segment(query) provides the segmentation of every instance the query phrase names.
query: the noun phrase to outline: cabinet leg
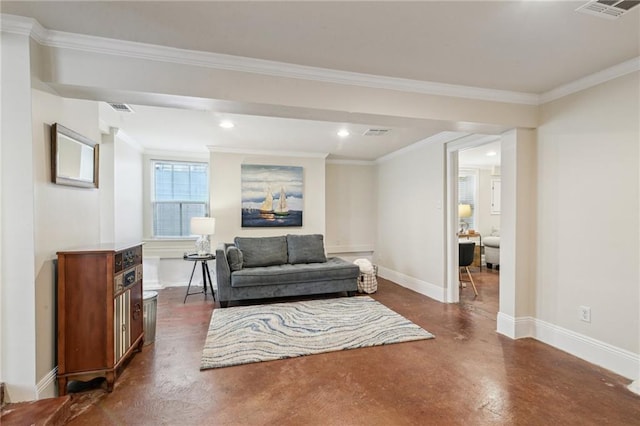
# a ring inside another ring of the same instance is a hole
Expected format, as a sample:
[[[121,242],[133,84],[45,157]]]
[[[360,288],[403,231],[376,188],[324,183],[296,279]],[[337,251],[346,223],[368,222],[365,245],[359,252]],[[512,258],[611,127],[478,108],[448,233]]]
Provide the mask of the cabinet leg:
[[[68,379],[65,377],[59,377],[57,378],[58,386],[58,396],[62,396],[66,395],[67,391],[67,387]]]
[[[112,392],[115,380],[115,376],[114,372],[107,372],[106,374],[107,390],[108,392]]]

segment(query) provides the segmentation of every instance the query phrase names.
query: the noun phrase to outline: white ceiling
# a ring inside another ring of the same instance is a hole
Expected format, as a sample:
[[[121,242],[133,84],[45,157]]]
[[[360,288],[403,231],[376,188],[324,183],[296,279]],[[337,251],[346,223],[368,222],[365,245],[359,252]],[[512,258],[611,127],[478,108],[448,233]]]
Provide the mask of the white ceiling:
[[[119,128],[129,137],[145,148],[150,150],[206,152],[208,146],[214,146],[218,149],[265,151],[269,150],[321,154],[331,153],[332,159],[374,160],[413,143],[445,130],[442,126],[404,127],[375,124],[370,125],[238,114],[222,113],[150,106],[132,105],[133,113],[116,113],[105,103],[100,104],[101,115],[111,126]],[[391,129],[383,136],[364,136],[365,131],[372,128],[379,129]],[[227,129],[218,126],[224,119],[234,123],[235,127]],[[344,138],[338,137],[337,132],[342,129],[349,131],[350,135]]]
[[[13,2],[1,1],[1,13],[33,17],[47,29],[262,59],[315,67],[424,81],[539,94],[640,56],[640,6],[616,20],[608,20],[574,12],[584,1],[510,1],[334,2],[286,1],[282,2],[210,1],[183,2],[175,1]],[[324,119],[304,120],[235,114],[236,127],[227,131],[216,127],[219,117],[215,111],[169,110],[134,105],[136,115],[117,119],[115,125],[148,149],[199,149],[212,144],[252,149],[279,149],[330,153],[333,158],[373,159],[441,131],[441,124],[429,123],[419,128],[383,122],[346,123]],[[393,128],[384,138],[355,136],[370,127]],[[343,140],[335,137],[335,130],[344,126],[351,128],[352,136]]]
[[[462,150],[459,151],[459,167],[478,168],[483,168],[487,169],[496,166],[500,166],[501,162],[501,144],[499,140],[494,140],[494,141],[486,143],[476,147]]]

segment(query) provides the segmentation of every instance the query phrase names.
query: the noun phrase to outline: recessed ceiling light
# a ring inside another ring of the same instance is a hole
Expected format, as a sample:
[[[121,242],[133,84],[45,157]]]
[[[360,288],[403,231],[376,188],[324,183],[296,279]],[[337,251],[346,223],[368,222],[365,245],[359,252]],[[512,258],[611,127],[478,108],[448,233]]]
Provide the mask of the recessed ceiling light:
[[[349,131],[345,129],[342,129],[338,131],[337,134],[339,137],[346,137],[350,135]]]
[[[225,121],[220,122],[219,126],[226,129],[229,129],[234,127],[234,123],[228,120],[223,120]]]
[[[497,154],[497,152],[495,151],[490,151],[486,153],[486,156],[496,156]]]

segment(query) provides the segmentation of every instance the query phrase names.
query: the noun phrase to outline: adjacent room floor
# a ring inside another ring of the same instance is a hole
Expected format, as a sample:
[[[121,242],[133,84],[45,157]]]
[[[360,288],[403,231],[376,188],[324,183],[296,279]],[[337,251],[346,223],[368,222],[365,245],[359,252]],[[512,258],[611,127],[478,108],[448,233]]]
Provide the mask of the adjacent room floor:
[[[201,295],[191,296],[182,304],[185,288],[168,288],[159,292],[156,341],[133,358],[118,380],[112,393],[96,390],[74,395],[74,425],[110,425],[115,424],[166,425],[422,425],[542,424],[619,425],[640,423],[640,398],[626,389],[626,379],[531,339],[513,341],[494,332],[497,307],[497,272],[484,269],[473,273],[480,295],[474,299],[471,286],[461,290],[461,304],[442,304],[381,278],[374,298],[436,335],[435,339],[353,350],[211,370],[199,371],[201,352],[214,303]]]

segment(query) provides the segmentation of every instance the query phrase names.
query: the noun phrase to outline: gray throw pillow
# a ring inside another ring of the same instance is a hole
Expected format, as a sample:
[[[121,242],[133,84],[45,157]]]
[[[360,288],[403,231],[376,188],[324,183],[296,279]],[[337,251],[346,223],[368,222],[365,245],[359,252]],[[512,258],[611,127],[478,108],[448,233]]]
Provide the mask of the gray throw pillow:
[[[234,241],[236,245],[243,254],[243,268],[287,264],[287,241],[285,236],[278,236],[276,237],[262,237],[258,238],[242,237],[236,237]]]
[[[231,271],[236,271],[242,269],[243,265],[243,254],[241,250],[234,246],[229,246],[227,249],[227,257],[228,261]]]
[[[293,235],[289,234],[287,238],[288,253],[289,263],[293,264],[306,263],[323,263],[327,261],[324,250],[323,235],[319,234],[305,235]]]

